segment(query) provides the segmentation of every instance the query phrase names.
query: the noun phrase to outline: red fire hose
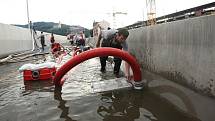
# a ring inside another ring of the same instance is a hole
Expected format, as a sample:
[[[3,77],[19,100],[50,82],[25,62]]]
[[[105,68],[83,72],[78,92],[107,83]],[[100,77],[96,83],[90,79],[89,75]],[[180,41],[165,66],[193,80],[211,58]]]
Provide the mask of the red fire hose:
[[[59,68],[54,78],[54,82],[56,86],[61,86],[63,85],[63,81],[61,80],[64,75],[70,70],[77,65],[84,61],[95,57],[108,56],[114,56],[118,57],[122,59],[128,63],[129,63],[133,71],[134,77],[134,82],[137,83],[133,85],[140,86],[141,84],[141,72],[140,67],[135,58],[128,53],[128,52],[120,50],[120,49],[105,47],[101,47],[103,48],[98,48],[86,51],[79,54],[75,56]]]

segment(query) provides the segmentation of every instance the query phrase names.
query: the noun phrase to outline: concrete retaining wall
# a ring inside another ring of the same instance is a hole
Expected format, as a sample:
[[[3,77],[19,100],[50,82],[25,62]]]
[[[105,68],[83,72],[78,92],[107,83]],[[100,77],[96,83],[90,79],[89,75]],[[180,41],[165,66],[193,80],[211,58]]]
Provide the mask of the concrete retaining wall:
[[[32,49],[32,44],[31,40],[30,31],[27,29],[22,28],[13,26],[11,25],[1,24],[0,22],[0,41],[1,45],[0,50],[0,56],[4,56],[12,53],[21,51],[28,50]]]
[[[0,50],[0,58],[8,55],[14,53],[23,51],[30,50],[34,47],[33,46],[31,38],[31,34],[29,30],[29,29],[13,26],[12,25],[2,24],[0,22],[0,41],[1,45]],[[63,43],[67,43],[69,42],[66,38],[65,36],[55,35],[54,34],[56,42]],[[48,33],[43,33],[46,34],[45,39],[46,40],[45,42],[48,47],[50,44],[50,40],[49,42],[50,36],[52,34]],[[39,39],[37,39],[37,42],[40,47],[41,45]],[[39,30],[37,33],[38,37],[40,34]]]
[[[189,19],[162,24],[156,25],[151,27],[147,27],[130,30],[130,35],[128,39],[129,45],[129,51],[136,56],[136,57],[141,64],[143,68],[167,78],[171,80],[188,86],[194,89],[203,91],[205,93],[215,96],[215,50],[214,52],[215,44],[215,16],[214,15],[210,16],[206,16],[197,18]]]

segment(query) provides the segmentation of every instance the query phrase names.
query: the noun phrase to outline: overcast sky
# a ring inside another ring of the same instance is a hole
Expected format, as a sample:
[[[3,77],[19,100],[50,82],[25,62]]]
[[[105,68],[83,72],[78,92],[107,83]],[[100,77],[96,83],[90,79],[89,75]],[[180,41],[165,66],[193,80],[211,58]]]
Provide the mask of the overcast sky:
[[[111,13],[114,11],[117,12],[122,12],[127,13],[127,15],[121,14],[115,16],[117,27],[125,26],[136,22],[141,21],[146,18],[146,0],[28,0],[29,4],[29,8],[30,20],[34,22],[42,21],[49,22],[59,22],[70,25],[79,25],[91,29],[92,27],[93,21],[100,21],[105,20],[111,23],[111,27],[113,23],[113,17]],[[0,0],[0,23],[11,24],[27,24],[27,15],[26,0]],[[186,9],[215,1],[213,0],[156,0],[156,15],[157,17],[162,15],[167,14]]]

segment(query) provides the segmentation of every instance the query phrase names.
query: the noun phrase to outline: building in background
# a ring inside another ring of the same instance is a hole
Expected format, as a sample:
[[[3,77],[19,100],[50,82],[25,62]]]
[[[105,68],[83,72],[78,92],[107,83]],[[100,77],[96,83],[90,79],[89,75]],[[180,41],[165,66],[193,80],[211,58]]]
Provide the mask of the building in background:
[[[100,31],[103,30],[107,29],[106,30],[110,27],[110,23],[104,20],[103,21],[97,22],[94,21],[93,24],[93,36],[98,36]]]

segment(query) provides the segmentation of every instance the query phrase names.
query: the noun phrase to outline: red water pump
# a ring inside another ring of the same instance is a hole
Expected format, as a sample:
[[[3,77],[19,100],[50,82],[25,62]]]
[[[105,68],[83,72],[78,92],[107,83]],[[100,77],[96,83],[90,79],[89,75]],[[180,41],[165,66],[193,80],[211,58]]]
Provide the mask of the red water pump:
[[[56,73],[56,70],[55,63],[51,62],[45,62],[47,63],[37,64],[26,64],[19,68],[19,71],[23,72],[23,77],[24,81],[42,80],[52,80],[54,77]]]

